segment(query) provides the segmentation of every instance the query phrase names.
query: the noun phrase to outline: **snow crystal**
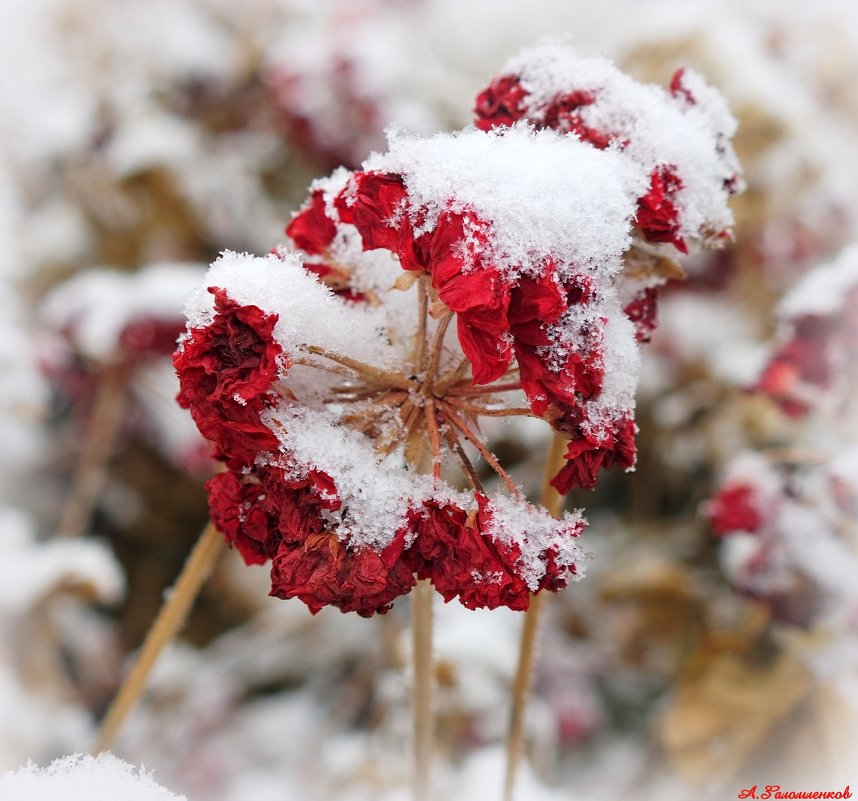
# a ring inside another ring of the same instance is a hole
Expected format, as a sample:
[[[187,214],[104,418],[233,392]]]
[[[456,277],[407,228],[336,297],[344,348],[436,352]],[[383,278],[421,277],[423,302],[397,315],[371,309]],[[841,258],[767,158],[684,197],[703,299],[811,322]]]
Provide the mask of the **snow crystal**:
[[[389,153],[370,157],[363,166],[366,171],[390,171],[403,174],[413,208],[427,211],[421,230],[431,230],[444,209],[475,211],[479,218],[493,226],[488,258],[513,277],[520,273],[540,271],[547,256],[563,264],[615,273],[621,268],[620,255],[630,246],[630,224],[637,199],[646,189],[646,177],[637,166],[616,152],[598,150],[589,145],[549,130],[535,131],[522,124],[508,129],[486,132],[473,129],[421,138],[394,131],[389,134]]]
[[[209,286],[225,289],[230,298],[242,305],[255,305],[268,314],[279,315],[273,335],[287,353],[294,353],[307,345],[313,345],[377,366],[394,366],[403,360],[402,350],[388,342],[387,321],[383,312],[366,304],[347,303],[338,298],[313,275],[303,269],[299,255],[280,250],[277,256],[256,257],[225,251],[209,270],[205,279],[188,301],[186,312],[190,329],[209,325],[214,317],[214,298],[208,291]]]
[[[505,544],[517,544],[522,552],[516,567],[517,572],[533,592],[537,590],[540,579],[545,575],[546,565],[541,556],[547,551],[554,551],[557,565],[566,567],[579,566],[574,578],[580,578],[583,574],[581,570],[582,552],[576,538],[563,534],[582,521],[580,510],[565,513],[559,521],[541,507],[525,504],[521,500],[497,494],[491,500],[488,508],[491,514],[491,521],[484,533]]]
[[[77,754],[56,760],[46,768],[40,769],[31,763],[14,772],[0,774],[0,796],[6,801],[115,801],[186,801],[185,797],[174,794],[156,783],[151,775],[124,762],[108,752],[95,757]]]

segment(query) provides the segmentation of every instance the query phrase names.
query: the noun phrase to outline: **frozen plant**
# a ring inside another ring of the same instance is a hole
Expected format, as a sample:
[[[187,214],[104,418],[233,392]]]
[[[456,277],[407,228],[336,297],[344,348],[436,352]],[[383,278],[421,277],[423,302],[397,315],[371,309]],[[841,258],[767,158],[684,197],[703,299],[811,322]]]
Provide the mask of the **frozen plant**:
[[[328,605],[367,616],[388,610],[395,598],[418,586],[414,609],[417,796],[426,793],[429,707],[431,612],[430,583],[448,601],[456,597],[467,607],[526,609],[541,590],[557,591],[581,574],[578,538],[585,523],[580,514],[531,505],[486,446],[479,419],[513,416],[541,418],[557,432],[551,485],[559,492],[595,485],[600,471],[614,464],[632,470],[635,458],[634,398],[640,357],[638,347],[655,325],[655,287],[680,274],[672,255],[696,245],[717,246],[729,237],[728,197],[742,186],[729,142],[735,124],[719,96],[696,75],[678,75],[670,91],[638,85],[604,61],[580,58],[567,47],[546,42],[513,62],[520,90],[533,95],[517,119],[493,116],[481,94],[477,127],[428,137],[391,132],[387,153],[371,155],[356,172],[342,169],[312,185],[310,197],[286,229],[294,249],[280,248],[263,258],[224,252],[187,304],[188,328],[174,359],[181,385],[180,398],[226,469],[207,483],[213,525],[198,546],[214,555],[214,528],[250,563],[271,563],[272,596],[304,600],[313,613]],[[586,126],[546,121],[542,107],[588,94]],[[477,455],[496,474],[502,489],[485,488],[474,463]]]
[[[559,491],[594,486],[601,467],[634,467],[634,394],[639,356],[636,345],[656,325],[654,287],[664,281],[664,246],[687,252],[687,242],[718,243],[728,236],[727,197],[741,185],[728,139],[735,125],[719,96],[696,75],[677,74],[670,93],[637,84],[604,61],[580,58],[565,46],[546,43],[512,61],[513,78],[501,77],[478,99],[478,129],[427,138],[392,134],[388,153],[371,157],[354,173],[342,169],[312,187],[310,200],[286,230],[293,244],[308,254],[303,265],[284,249],[264,260],[226,255],[210,272],[207,292],[189,306],[189,333],[175,362],[183,383],[182,400],[230,470],[208,483],[213,520],[250,563],[272,560],[273,595],[302,598],[315,610],[328,603],[365,614],[383,610],[419,578],[430,578],[446,600],[458,596],[466,605],[526,608],[532,591],[562,587],[577,555],[568,538],[580,532],[581,522],[567,516],[558,528],[527,505],[486,448],[475,425],[479,417],[503,414],[540,416],[570,439],[565,464],[552,482]],[[505,481],[509,497],[488,499],[462,446],[473,445]],[[474,493],[470,500],[440,480],[444,456],[459,456]],[[431,447],[433,480],[401,476],[402,463],[419,473],[424,443]],[[634,264],[623,273],[633,222],[636,226]],[[445,333],[455,314],[457,338],[448,344]],[[527,406],[511,406],[520,391]]]

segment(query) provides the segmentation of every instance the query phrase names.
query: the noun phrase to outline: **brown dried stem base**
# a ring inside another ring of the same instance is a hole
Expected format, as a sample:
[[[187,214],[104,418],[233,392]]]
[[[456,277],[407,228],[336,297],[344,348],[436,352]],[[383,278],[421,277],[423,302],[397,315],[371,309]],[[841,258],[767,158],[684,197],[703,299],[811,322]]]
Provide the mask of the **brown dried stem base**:
[[[224,546],[224,539],[213,523],[209,523],[193,548],[174,586],[170,591],[157,617],[148,632],[134,664],[123,682],[100,727],[93,750],[95,755],[111,747],[128,715],[134,708],[145,690],[148,678],[157,659],[164,648],[175,636],[184,624],[191,607],[203,584],[210,574]]]

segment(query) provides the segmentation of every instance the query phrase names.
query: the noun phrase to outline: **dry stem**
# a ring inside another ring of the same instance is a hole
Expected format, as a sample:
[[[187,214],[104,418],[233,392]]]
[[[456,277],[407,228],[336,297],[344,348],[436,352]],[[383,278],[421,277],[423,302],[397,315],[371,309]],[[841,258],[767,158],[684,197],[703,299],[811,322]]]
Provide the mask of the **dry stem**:
[[[463,469],[471,484],[474,489],[484,494],[484,487],[455,433],[448,425],[443,429],[443,435],[451,450],[459,459]]]
[[[469,359],[463,358],[457,365],[449,370],[434,383],[434,392],[439,397],[445,396],[450,388],[460,380],[463,376],[470,363]]]
[[[520,382],[509,382],[509,383],[481,386],[472,386],[452,387],[447,394],[453,396],[478,396],[495,393],[520,390],[521,386]]]
[[[107,478],[107,468],[122,421],[128,396],[127,371],[123,365],[114,365],[104,369],[98,380],[95,397],[89,417],[87,433],[78,459],[69,493],[65,500],[58,524],[58,535],[72,537],[81,536],[89,525],[95,505],[104,488]]]
[[[377,368],[346,356],[328,351],[322,348],[312,345],[308,345],[305,350],[314,355],[318,355],[349,368],[359,374],[370,380],[407,390],[418,388],[417,383],[402,374]]]
[[[441,467],[441,449],[440,436],[436,414],[435,403],[431,395],[427,397],[424,410],[427,430],[429,434],[432,451],[433,461],[433,478],[437,480],[440,479]]]
[[[517,772],[524,745],[524,719],[532,681],[536,640],[543,607],[542,595],[533,595],[523,623],[518,664],[513,684],[513,698],[506,749],[506,765],[503,796],[503,801],[512,801]],[[563,465],[567,441],[561,434],[555,432],[547,457],[540,501],[544,508],[555,517],[559,517],[563,507],[563,497],[548,483]]]
[[[202,585],[210,574],[224,545],[224,539],[213,523],[209,523],[193,548],[174,586],[168,595],[148,633],[133,665],[112,703],[100,727],[93,751],[96,755],[110,748],[128,715],[132,711],[145,689],[148,677],[159,655],[181,628]]]
[[[414,741],[413,790],[414,801],[427,801],[430,797],[430,781],[433,744],[432,688],[433,680],[432,657],[432,611],[433,589],[431,583],[426,579],[418,581],[412,595],[412,636],[414,665],[412,696],[413,734]]]
[[[428,307],[428,299],[427,276],[422,273],[418,281],[418,326],[416,335],[413,364],[413,369],[416,374],[421,373],[424,369],[426,350],[426,342]]]
[[[474,446],[514,496],[519,497],[520,493],[509,476],[494,456],[485,446],[478,436],[466,425],[456,413],[456,409],[448,403],[441,401],[444,408],[444,417]]]
[[[453,312],[447,311],[441,319],[438,326],[430,353],[429,362],[427,368],[422,390],[425,395],[432,391],[432,384],[440,362],[444,338],[445,334],[453,316]]]
[[[530,408],[497,408],[493,409],[478,405],[466,403],[453,398],[445,401],[450,405],[465,412],[481,416],[493,416],[497,417],[512,416],[522,416],[537,417]]]

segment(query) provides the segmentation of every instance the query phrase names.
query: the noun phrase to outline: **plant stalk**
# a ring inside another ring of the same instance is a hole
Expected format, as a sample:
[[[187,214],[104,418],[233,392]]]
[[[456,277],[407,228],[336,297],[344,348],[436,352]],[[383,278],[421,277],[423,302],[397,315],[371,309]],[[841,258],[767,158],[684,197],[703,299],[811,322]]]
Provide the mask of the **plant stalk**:
[[[95,755],[111,748],[128,714],[133,710],[146,688],[148,678],[157,659],[166,645],[174,638],[183,625],[191,608],[203,584],[210,574],[225,544],[224,538],[211,522],[206,527],[191,552],[174,586],[169,592],[154,622],[148,632],[135,661],[112,703],[100,727],[93,750]]]
[[[518,769],[524,749],[524,723],[532,682],[536,650],[536,642],[543,609],[543,597],[537,594],[531,596],[531,603],[525,614],[520,643],[519,658],[512,690],[512,703],[506,748],[506,765],[502,801],[513,801]],[[566,438],[558,433],[554,433],[546,460],[540,502],[549,513],[558,518],[562,512],[564,499],[549,483],[563,465],[567,442]]]
[[[128,401],[128,371],[122,364],[106,367],[98,379],[95,395],[89,417],[86,435],[81,449],[70,489],[63,506],[57,528],[58,535],[65,537],[78,537],[84,534],[91,521],[93,510],[107,482],[107,466],[113,451]]]
[[[413,771],[412,784],[414,801],[428,801],[430,797],[431,771],[434,733],[432,705],[433,680],[432,639],[433,620],[432,615],[433,588],[429,580],[418,580],[412,595],[412,612],[413,679],[412,692],[413,747]]]

